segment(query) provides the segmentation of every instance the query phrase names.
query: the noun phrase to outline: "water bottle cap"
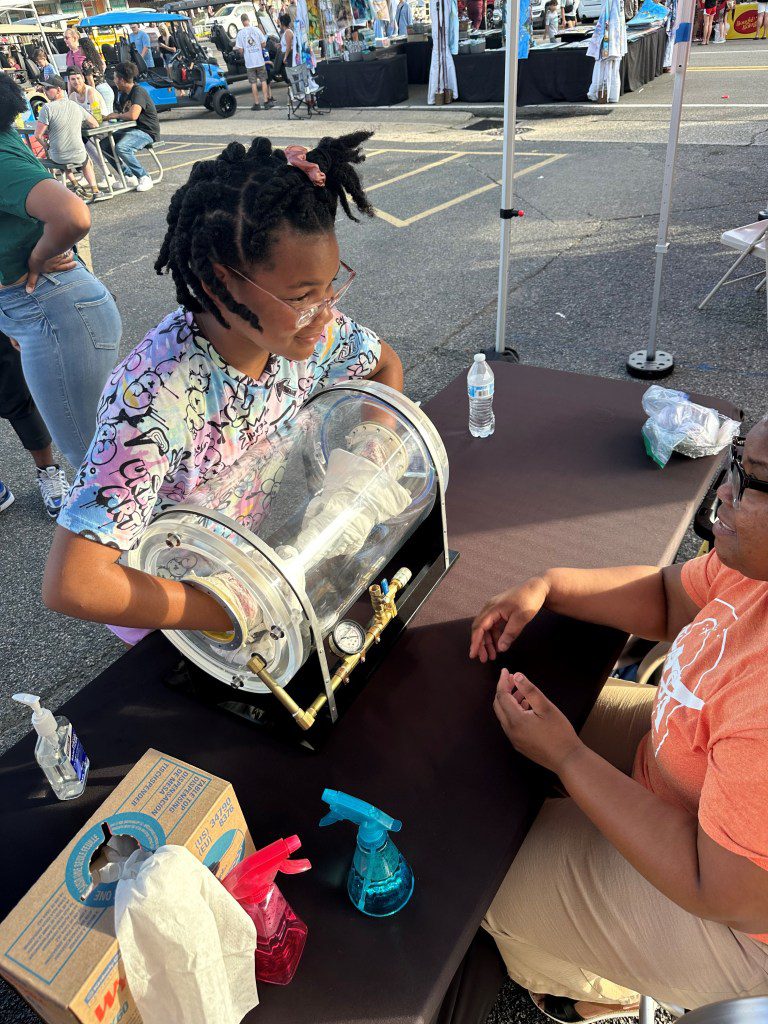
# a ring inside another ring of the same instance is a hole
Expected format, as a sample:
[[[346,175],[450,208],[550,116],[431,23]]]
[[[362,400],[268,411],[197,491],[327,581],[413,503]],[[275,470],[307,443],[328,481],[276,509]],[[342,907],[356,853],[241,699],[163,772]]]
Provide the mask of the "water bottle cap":
[[[475,362],[485,362],[486,360],[486,355],[483,353],[477,353],[479,354],[475,354],[474,359]]]

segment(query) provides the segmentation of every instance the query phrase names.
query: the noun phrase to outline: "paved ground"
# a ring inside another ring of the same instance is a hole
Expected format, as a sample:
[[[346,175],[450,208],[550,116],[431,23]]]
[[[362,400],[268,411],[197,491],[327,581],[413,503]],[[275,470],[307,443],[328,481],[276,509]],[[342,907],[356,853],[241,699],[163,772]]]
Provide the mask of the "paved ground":
[[[468,366],[473,352],[493,345],[496,303],[501,145],[498,130],[471,131],[472,116],[460,110],[339,111],[323,121],[288,123],[282,110],[251,114],[244,94],[236,117],[225,122],[206,115],[162,115],[165,181],[150,193],[125,196],[95,207],[92,243],[96,269],[116,295],[124,319],[124,353],[175,303],[170,282],[152,272],[169,200],[195,160],[216,153],[228,140],[267,133],[280,145],[364,126],[377,128],[363,173],[380,216],[362,225],[339,224],[343,256],[359,273],[344,308],[393,343],[406,365],[406,388],[414,398],[427,399]],[[521,119],[516,173],[518,202],[527,216],[514,224],[508,331],[524,362],[622,378],[626,354],[645,345],[652,285],[653,259],[671,83],[665,76],[607,113],[590,109],[583,117]],[[702,314],[694,307],[730,262],[718,242],[721,230],[754,220],[768,195],[765,174],[768,104],[763,102],[768,49],[755,42],[694,50],[675,192],[670,254],[663,294],[660,337],[678,361],[673,386],[719,395],[742,405],[751,421],[765,413],[766,351],[765,302],[746,285],[727,290]],[[0,422],[0,473],[16,493],[17,501],[0,519],[2,695],[33,688],[56,707],[121,653],[121,646],[101,627],[78,623],[44,611],[39,598],[41,575],[52,531],[41,510],[29,462],[5,423]],[[24,736],[29,726],[23,713],[5,701],[0,709],[0,750]],[[495,1011],[493,1024],[534,1018],[524,999],[509,990]],[[0,1019],[5,1023],[35,1020],[13,995],[0,996]],[[515,417],[515,410],[499,408],[496,415]]]

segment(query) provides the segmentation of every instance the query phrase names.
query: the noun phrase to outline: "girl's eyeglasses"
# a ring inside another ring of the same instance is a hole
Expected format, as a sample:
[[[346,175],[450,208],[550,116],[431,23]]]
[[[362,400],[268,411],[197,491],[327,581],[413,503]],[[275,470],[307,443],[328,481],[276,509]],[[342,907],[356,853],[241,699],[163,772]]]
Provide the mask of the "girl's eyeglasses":
[[[729,470],[729,478],[732,491],[732,499],[734,508],[739,508],[741,500],[746,489],[750,488],[763,493],[768,493],[768,482],[759,479],[745,472],[742,465],[742,452],[745,441],[745,437],[735,437],[731,445],[731,456]]]
[[[308,306],[300,308],[280,298],[250,279],[237,269],[230,267],[226,268],[257,289],[281,304],[292,313],[295,318],[295,326],[297,330],[310,324],[327,308],[331,307],[340,300],[349,288],[356,276],[356,272],[340,260],[340,266],[347,275],[330,297]]]

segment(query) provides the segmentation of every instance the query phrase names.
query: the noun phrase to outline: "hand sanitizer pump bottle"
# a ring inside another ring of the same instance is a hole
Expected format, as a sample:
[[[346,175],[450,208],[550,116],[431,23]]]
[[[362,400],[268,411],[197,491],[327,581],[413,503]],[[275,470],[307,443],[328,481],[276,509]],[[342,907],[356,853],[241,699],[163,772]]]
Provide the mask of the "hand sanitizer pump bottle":
[[[341,792],[325,789],[322,799],[330,806],[330,812],[319,824],[325,827],[343,819],[358,824],[357,844],[347,882],[348,893],[353,904],[366,915],[377,917],[390,916],[402,909],[411,897],[415,885],[412,870],[389,836],[388,832],[401,830],[402,824],[371,805]]]
[[[311,866],[308,860],[290,860],[290,855],[301,846],[299,837],[294,836],[279,840],[247,857],[221,881],[255,923],[257,932],[256,969],[257,981],[286,985],[292,980],[305,946],[308,928],[296,915],[274,882],[277,873],[294,874],[309,870]]]
[[[35,758],[46,776],[56,797],[62,801],[77,798],[85,789],[89,767],[89,760],[69,721],[63,716],[54,717],[50,710],[41,707],[39,697],[31,694],[21,693],[13,695],[13,699],[33,709],[32,724],[38,735],[35,750]]]

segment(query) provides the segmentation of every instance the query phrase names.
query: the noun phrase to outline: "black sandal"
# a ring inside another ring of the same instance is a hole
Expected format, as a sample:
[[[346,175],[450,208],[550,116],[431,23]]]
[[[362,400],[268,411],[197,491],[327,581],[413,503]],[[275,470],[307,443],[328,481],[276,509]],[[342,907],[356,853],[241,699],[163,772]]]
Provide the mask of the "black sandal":
[[[604,1014],[585,1018],[581,1016],[575,1008],[577,1000],[561,996],[545,995],[541,998],[541,1002],[537,1001],[533,993],[529,992],[531,1000],[536,1008],[547,1017],[559,1024],[598,1024],[603,1021],[629,1016],[638,1016],[639,1009],[612,1010]]]

